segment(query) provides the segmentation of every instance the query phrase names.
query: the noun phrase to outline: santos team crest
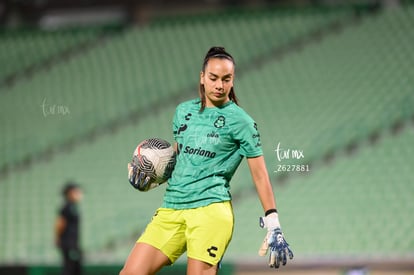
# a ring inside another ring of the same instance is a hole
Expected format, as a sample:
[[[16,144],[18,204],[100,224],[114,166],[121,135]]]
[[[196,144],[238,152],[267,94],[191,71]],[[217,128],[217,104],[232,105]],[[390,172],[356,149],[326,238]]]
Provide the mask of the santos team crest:
[[[220,128],[224,127],[225,123],[225,117],[221,115],[219,116],[217,116],[219,117],[215,120],[214,125],[216,128]]]

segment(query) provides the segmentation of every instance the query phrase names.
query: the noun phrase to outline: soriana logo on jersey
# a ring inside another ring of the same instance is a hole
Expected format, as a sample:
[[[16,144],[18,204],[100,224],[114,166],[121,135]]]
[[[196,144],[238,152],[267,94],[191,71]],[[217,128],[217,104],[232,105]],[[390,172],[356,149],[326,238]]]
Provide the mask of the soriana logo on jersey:
[[[195,148],[188,146],[187,145],[184,149],[183,153],[192,155],[196,155],[208,158],[214,158],[216,155],[216,153],[202,148],[202,147]]]

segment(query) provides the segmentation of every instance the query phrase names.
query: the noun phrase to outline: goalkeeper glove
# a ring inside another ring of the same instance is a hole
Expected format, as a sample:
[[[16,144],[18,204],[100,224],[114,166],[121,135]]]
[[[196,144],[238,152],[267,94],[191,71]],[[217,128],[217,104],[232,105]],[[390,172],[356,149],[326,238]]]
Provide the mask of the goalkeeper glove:
[[[261,247],[259,250],[259,256],[265,256],[270,247],[269,263],[269,267],[273,268],[279,268],[281,261],[284,266],[287,261],[287,253],[290,259],[293,259],[293,254],[288,244],[285,239],[281,229],[277,213],[272,213],[264,217],[260,217],[260,227],[269,229]]]
[[[131,185],[135,188],[141,191],[147,191],[152,188],[154,188],[153,184],[150,184],[150,180],[152,179],[143,172],[139,170],[138,166],[137,166],[132,162],[128,164],[128,179]]]

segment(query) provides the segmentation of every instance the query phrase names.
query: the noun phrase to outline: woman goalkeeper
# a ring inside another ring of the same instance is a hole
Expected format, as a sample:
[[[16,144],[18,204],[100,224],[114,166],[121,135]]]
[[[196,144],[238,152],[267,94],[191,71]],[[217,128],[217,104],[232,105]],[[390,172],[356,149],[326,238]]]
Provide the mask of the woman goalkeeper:
[[[235,73],[235,63],[233,57],[221,47],[214,47],[209,50],[204,59],[200,76],[199,94],[201,98],[181,103],[176,109],[173,121],[173,131],[177,156],[176,166],[168,182],[162,206],[158,210],[133,248],[120,274],[154,274],[164,266],[172,264],[186,251],[188,256],[187,267],[187,274],[217,274],[219,263],[232,237],[234,223],[230,191],[230,180],[241,161],[245,156],[265,214],[261,219],[261,226],[269,229],[258,254],[264,255],[270,247],[269,267],[277,267],[281,264],[286,264],[287,256],[294,257],[282,234],[274,197],[264,159],[256,123],[238,104],[233,85]],[[145,183],[146,175],[129,163],[129,179],[134,188]]]

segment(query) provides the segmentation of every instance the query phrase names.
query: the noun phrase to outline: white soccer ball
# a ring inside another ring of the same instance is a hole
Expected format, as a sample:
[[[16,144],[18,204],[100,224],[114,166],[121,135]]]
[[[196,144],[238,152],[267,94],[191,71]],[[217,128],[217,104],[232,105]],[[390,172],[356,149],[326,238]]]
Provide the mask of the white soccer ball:
[[[140,186],[137,188],[141,191],[147,191],[156,187],[165,182],[170,178],[176,162],[176,155],[174,149],[168,141],[158,138],[151,138],[143,140],[141,143],[140,142],[134,151],[132,161],[138,168],[141,171],[151,178],[149,182],[146,186]]]

